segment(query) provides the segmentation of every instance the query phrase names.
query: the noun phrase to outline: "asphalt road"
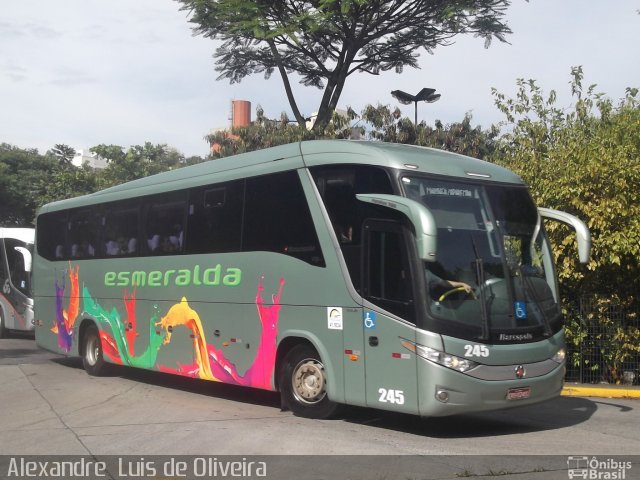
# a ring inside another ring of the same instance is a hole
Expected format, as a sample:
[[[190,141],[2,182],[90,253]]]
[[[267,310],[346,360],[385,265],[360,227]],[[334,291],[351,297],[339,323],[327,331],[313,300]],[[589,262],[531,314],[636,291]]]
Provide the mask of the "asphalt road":
[[[383,479],[456,478],[480,475],[537,480],[567,478],[568,459],[579,457],[607,461],[611,458],[633,462],[633,467],[626,470],[624,479],[640,478],[640,411],[638,400],[562,397],[544,404],[498,412],[429,419],[368,409],[350,408],[339,419],[318,421],[296,417],[280,410],[279,394],[118,367],[107,377],[89,377],[78,359],[68,359],[39,350],[31,337],[0,338],[0,454],[0,478],[4,478],[2,463],[18,455],[62,455],[98,457],[131,455],[164,460],[180,455],[229,456],[254,460],[264,455],[271,471],[267,478],[364,478]]]

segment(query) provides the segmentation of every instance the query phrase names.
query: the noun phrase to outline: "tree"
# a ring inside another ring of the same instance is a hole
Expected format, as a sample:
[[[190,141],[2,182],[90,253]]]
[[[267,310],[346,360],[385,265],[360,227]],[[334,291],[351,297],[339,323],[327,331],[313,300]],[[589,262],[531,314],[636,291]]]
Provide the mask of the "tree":
[[[485,132],[480,126],[472,128],[471,124],[472,116],[467,112],[462,121],[444,125],[438,119],[435,123],[435,127],[431,127],[422,122],[416,125],[408,118],[402,116],[400,111],[397,107],[392,110],[389,106],[381,105],[375,106],[367,105],[362,114],[362,119],[372,127],[367,133],[371,138],[387,142],[400,143],[431,147],[449,151],[481,159],[488,157],[493,151],[495,147],[495,139],[499,133],[496,127]]]
[[[233,128],[231,132],[223,131],[216,132],[205,137],[208,142],[214,146],[210,155],[214,158],[220,158],[289,143],[320,138],[312,132],[296,124],[291,124],[285,119],[279,121],[262,118],[247,127]]]
[[[245,127],[234,128],[230,131],[220,130],[204,137],[212,147],[211,157],[215,159],[290,143],[302,141],[326,139],[346,139],[351,137],[352,131],[351,122],[359,116],[350,108],[345,112],[334,112],[332,119],[322,133],[317,133],[295,123],[291,123],[285,112],[281,114],[280,119],[270,119],[265,116],[262,108],[259,104],[256,109],[256,119],[252,124]]]
[[[57,158],[61,164],[71,164],[72,160],[76,153],[75,149],[65,144],[56,144],[52,150],[53,155]]]
[[[35,198],[38,207],[50,202],[75,197],[92,193],[100,189],[100,180],[98,171],[85,164],[80,167],[70,166],[66,167],[62,166],[55,166],[51,171],[50,177],[46,179],[46,184]]]
[[[534,80],[519,80],[516,98],[509,98],[494,90],[497,107],[506,114],[509,131],[500,138],[496,161],[517,172],[530,187],[532,194],[539,205],[572,212],[588,224],[592,237],[592,255],[586,270],[577,264],[574,235],[564,226],[551,222],[546,225],[553,246],[568,323],[565,329],[569,345],[573,346],[574,354],[570,359],[575,366],[581,363],[601,379],[620,382],[625,362],[637,363],[640,352],[640,332],[637,315],[640,304],[640,196],[640,105],[637,88],[628,88],[626,97],[617,105],[590,85],[586,90],[582,87],[583,73],[579,66],[572,69],[571,91],[575,102],[572,108],[556,107],[556,94],[552,90],[547,97]],[[581,309],[571,307],[580,301]]]
[[[0,226],[30,225],[34,223],[37,208],[54,201],[92,193],[100,189],[171,169],[202,162],[202,157],[194,156],[187,159],[175,149],[163,144],[155,145],[148,143],[132,146],[125,152],[122,147],[115,145],[99,145],[90,149],[109,160],[109,166],[103,170],[95,169],[85,164],[80,167],[73,166],[70,160],[73,156],[73,149],[62,144],[58,144],[42,156],[36,149],[21,149],[2,142],[0,146]]]
[[[50,179],[50,172],[54,169],[54,164],[50,162],[35,149],[22,149],[2,142],[0,146],[0,226],[31,225],[35,216],[35,210],[38,205],[37,201]]]
[[[503,42],[510,30],[502,18],[511,0],[273,0],[176,0],[190,13],[195,33],[223,42],[215,51],[216,69],[221,73],[218,79],[229,79],[232,84],[254,73],[263,73],[267,79],[276,69],[281,77],[290,106],[299,125],[304,127],[305,117],[300,111],[294,96],[289,77],[292,73],[298,74],[303,85],[324,89],[313,129],[320,134],[329,123],[343,90],[347,77],[356,73],[376,74],[393,69],[400,74],[405,66],[417,68],[420,48],[430,53],[437,47],[450,44],[458,34],[472,34],[484,38],[487,48],[494,37]]]
[[[572,291],[610,293],[618,291],[618,285],[625,285],[638,292],[640,287],[640,201],[640,103],[637,97],[638,89],[628,89],[626,97],[617,106],[603,94],[595,92],[596,85],[589,86],[585,91],[582,85],[583,73],[580,67],[572,68],[571,90],[575,101],[573,108],[556,107],[556,94],[552,90],[547,97],[534,80],[519,80],[516,99],[510,99],[494,90],[495,103],[506,115],[510,131],[500,138],[498,153],[494,159],[518,173],[529,186],[535,199],[539,205],[567,211],[576,215],[587,223],[592,235],[593,251],[586,272],[578,267],[572,238],[560,225],[550,224],[548,229],[553,238],[557,257],[560,264],[559,275],[566,288]]]
[[[140,178],[180,167],[185,165],[185,160],[183,155],[173,148],[169,147],[165,144],[154,145],[147,141],[144,145],[133,145],[125,152],[122,146],[100,144],[89,149],[107,160],[108,165],[100,174],[102,182],[101,188],[116,185]]]

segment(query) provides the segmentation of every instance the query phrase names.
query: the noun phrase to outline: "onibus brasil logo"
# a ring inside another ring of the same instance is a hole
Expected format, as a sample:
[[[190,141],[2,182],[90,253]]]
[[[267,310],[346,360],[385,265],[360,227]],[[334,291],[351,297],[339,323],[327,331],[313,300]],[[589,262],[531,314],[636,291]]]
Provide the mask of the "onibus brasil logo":
[[[569,456],[567,460],[569,479],[579,478],[593,480],[625,480],[632,477],[627,477],[627,473],[632,467],[632,462],[608,458],[603,460],[594,456],[590,458],[587,456]]]

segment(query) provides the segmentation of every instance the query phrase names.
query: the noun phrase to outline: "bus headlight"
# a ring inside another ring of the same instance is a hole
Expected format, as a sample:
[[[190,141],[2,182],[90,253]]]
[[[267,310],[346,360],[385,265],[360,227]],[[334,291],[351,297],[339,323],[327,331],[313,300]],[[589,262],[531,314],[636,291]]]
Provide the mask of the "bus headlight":
[[[566,355],[566,350],[563,346],[551,359],[557,363],[561,364],[565,361]]]
[[[466,372],[474,368],[478,365],[476,362],[453,355],[425,346],[404,340],[400,343],[406,348],[412,351],[421,357],[429,361],[460,372]]]

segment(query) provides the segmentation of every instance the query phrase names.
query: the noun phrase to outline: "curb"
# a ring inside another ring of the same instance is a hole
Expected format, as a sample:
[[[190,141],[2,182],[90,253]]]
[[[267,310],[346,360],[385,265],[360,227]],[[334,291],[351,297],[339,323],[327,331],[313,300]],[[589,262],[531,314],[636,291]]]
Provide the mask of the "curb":
[[[601,387],[597,386],[564,385],[561,394],[563,396],[588,397],[619,398],[636,399],[640,399],[640,389],[631,387],[605,386]]]

